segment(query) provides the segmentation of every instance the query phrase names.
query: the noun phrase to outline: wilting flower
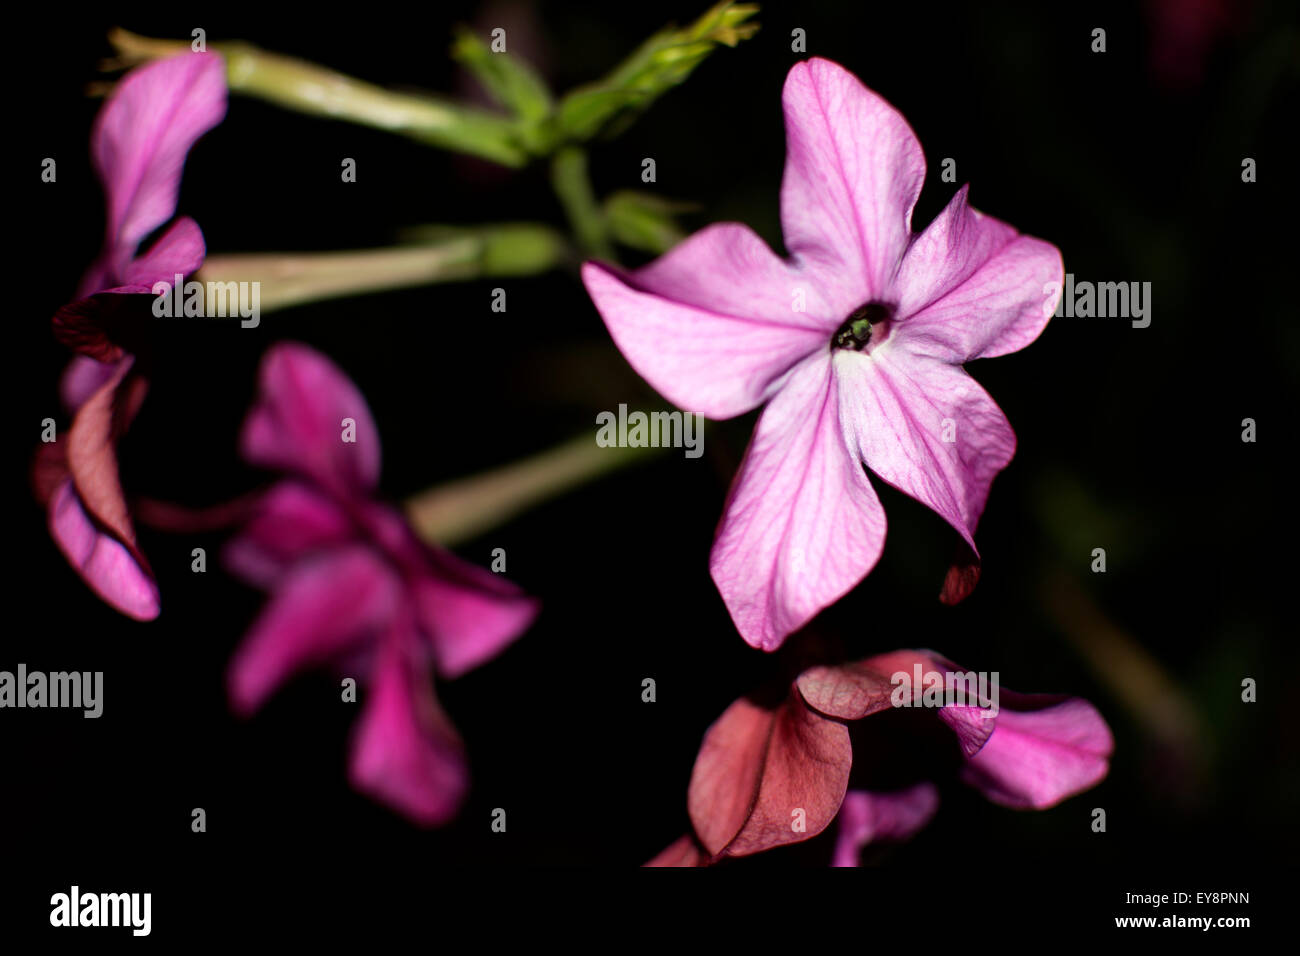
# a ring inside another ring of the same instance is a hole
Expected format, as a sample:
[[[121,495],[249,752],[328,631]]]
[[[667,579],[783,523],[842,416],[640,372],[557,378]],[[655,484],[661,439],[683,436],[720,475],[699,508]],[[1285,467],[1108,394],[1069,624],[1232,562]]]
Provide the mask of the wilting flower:
[[[782,94],[788,143],[780,210],[789,261],[778,258],[749,228],[731,222],[709,226],[643,269],[626,274],[590,262],[583,268],[584,283],[620,349],[635,369],[675,405],[716,418],[731,418],[766,403],[726,505],[711,555],[711,573],[743,637],[767,651],[855,586],[875,566],[884,545],[886,517],[861,463],[883,480],[932,508],[957,530],[969,548],[992,481],[1012,457],[1016,439],[1001,409],[961,367],[964,362],[1019,350],[1039,335],[1056,303],[1043,289],[1063,276],[1058,250],[970,208],[964,186],[926,230],[913,236],[910,215],[926,174],[922,149],[901,114],[838,65],[815,58],[792,68]]]
[[[780,701],[736,700],[706,732],[689,784],[688,807],[694,831],[651,861],[655,865],[700,865],[808,839],[823,831],[839,813],[843,816],[836,861],[847,865],[862,845],[876,839],[903,839],[927,823],[937,804],[937,792],[925,781],[906,790],[846,796],[853,760],[849,723],[899,707],[922,707],[909,713],[931,715],[955,734],[961,763],[960,777],[995,803],[1016,809],[1045,809],[1098,783],[1106,775],[1114,739],[1097,709],[1081,698],[1019,694],[1001,687],[994,708],[969,699],[962,669],[928,651],[897,651],[850,664],[815,667],[801,673]],[[928,695],[939,688],[942,704],[926,710]],[[919,667],[923,680],[910,680]]]
[[[529,627],[538,603],[504,579],[417,539],[399,512],[372,499],[381,469],[377,428],[362,394],[330,360],[301,344],[280,344],[266,353],[260,372],[259,396],[241,432],[242,453],[249,462],[290,474],[266,493],[246,529],[230,543],[226,561],[242,578],[271,592],[270,599],[234,656],[227,681],[232,704],[242,715],[255,711],[295,670],[330,662],[365,685],[363,709],[353,742],[349,773],[354,786],[424,825],[436,825],[453,817],[467,789],[468,775],[461,740],[434,696],[429,671],[451,679],[493,658]]]
[[[137,255],[140,242],[174,215],[184,160],[193,143],[225,116],[226,92],[222,60],[211,54],[184,54],[136,69],[124,78],[98,115],[92,137],[93,160],[107,195],[107,229],[103,252],[82,281],[78,299],[60,309],[53,320],[57,337],[78,353],[65,372],[59,392],[73,419],[66,440],[41,447],[35,470],[38,493],[48,506],[50,533],[68,560],[100,597],[132,618],[150,620],[159,613],[159,596],[153,574],[138,547],[118,475],[116,444],[138,409],[146,391],[147,333],[150,293],[155,283],[193,272],[201,265],[205,250],[202,234],[193,219],[180,217],[144,254]]]

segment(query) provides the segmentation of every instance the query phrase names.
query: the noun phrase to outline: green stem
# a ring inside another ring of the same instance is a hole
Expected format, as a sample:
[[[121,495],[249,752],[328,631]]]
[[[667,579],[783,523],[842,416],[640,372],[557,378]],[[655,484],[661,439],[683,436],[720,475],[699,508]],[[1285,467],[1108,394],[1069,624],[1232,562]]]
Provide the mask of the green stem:
[[[597,201],[589,177],[586,151],[579,146],[567,146],[557,151],[551,160],[551,180],[553,188],[563,207],[580,246],[585,254],[610,261],[614,261],[614,253],[609,238],[606,218]]]

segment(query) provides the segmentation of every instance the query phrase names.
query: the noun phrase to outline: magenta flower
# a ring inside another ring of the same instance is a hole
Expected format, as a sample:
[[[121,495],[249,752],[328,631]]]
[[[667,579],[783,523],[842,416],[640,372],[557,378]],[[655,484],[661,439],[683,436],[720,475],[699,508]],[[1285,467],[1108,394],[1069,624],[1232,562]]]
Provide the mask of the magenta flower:
[[[747,227],[732,223],[710,225],[646,267],[627,274],[589,262],[582,271],[586,287],[626,359],[664,396],[684,409],[724,420],[765,404],[712,545],[711,572],[737,627],[748,643],[769,651],[856,585],[875,566],[884,545],[886,518],[862,462],[881,479],[927,505],[948,521],[970,547],[993,478],[1013,457],[1015,437],[999,407],[960,366],[969,360],[1014,352],[1036,339],[1056,305],[1043,288],[1063,275],[1058,250],[968,207],[964,186],[924,233],[913,235],[909,221],[927,169],[920,146],[901,114],[838,65],[817,58],[791,68],[782,94],[788,142],[780,211],[790,260],[781,260]]]
[[[227,562],[239,576],[270,591],[272,596],[234,656],[227,680],[233,708],[245,716],[255,710],[296,670],[330,661],[364,687],[362,712],[352,745],[350,777],[354,786],[423,825],[440,825],[455,814],[467,789],[468,777],[461,739],[435,699],[429,674],[454,678],[496,656],[531,624],[539,606],[510,582],[417,539],[399,512],[371,499],[381,471],[378,431],[363,396],[338,368],[320,354],[299,344],[281,344],[267,352],[260,371],[260,393],[241,434],[242,453],[250,463],[291,473],[265,495],[246,529],[228,546]]]
[[[68,367],[60,386],[61,398],[74,417],[66,441],[42,447],[36,466],[38,492],[48,507],[50,532],[66,558],[99,596],[124,614],[140,620],[153,619],[159,612],[158,588],[148,564],[139,550],[118,475],[115,445],[138,409],[147,388],[145,365],[150,294],[153,284],[195,271],[204,260],[204,237],[193,219],[180,217],[143,255],[136,255],[140,242],[174,215],[185,157],[197,138],[221,121],[227,105],[223,62],[215,55],[187,53],[138,68],[124,78],[98,115],[92,137],[93,160],[107,194],[107,229],[103,253],[82,280],[79,299],[61,308],[53,319],[57,337],[79,353]]]
[[[701,865],[808,839],[822,832],[839,813],[842,826],[836,851],[837,866],[855,862],[857,851],[869,841],[905,839],[928,822],[937,805],[937,791],[926,781],[901,792],[846,794],[854,757],[848,724],[899,706],[919,706],[926,700],[925,684],[901,687],[893,681],[894,674],[940,674],[936,687],[958,689],[963,668],[927,651],[898,651],[850,664],[810,668],[798,676],[781,702],[769,703],[747,698],[736,700],[706,732],[693,771],[687,797],[693,832],[650,861],[655,865]],[[917,712],[931,715],[954,732],[961,756],[961,778],[996,804],[1017,809],[1045,809],[1098,783],[1107,773],[1114,740],[1104,720],[1092,705],[1081,698],[1020,694],[1001,687],[994,716],[976,706],[948,704]]]

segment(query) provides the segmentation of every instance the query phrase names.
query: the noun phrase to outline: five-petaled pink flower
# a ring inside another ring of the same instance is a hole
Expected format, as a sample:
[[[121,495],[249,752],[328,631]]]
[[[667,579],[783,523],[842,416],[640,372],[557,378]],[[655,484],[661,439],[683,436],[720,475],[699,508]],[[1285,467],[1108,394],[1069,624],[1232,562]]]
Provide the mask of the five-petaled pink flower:
[[[964,186],[928,228],[913,236],[910,216],[926,175],[921,146],[901,115],[837,64],[815,58],[791,69],[783,94],[788,153],[781,192],[781,217],[789,261],[778,257],[748,228],[731,222],[709,226],[644,268],[625,274],[591,262],[583,267],[584,282],[615,341],[632,366],[669,400],[686,409],[724,420],[765,404],[720,522],[710,560],[713,577],[740,632],[751,645],[770,650],[861,581],[881,556],[886,524],[883,509],[861,465],[946,518],[974,552],[973,535],[993,479],[1014,455],[1015,437],[1001,409],[962,368],[963,362],[1017,351],[1038,337],[1056,304],[1043,290],[1063,277],[1058,249],[970,208]]]
[[[743,698],[733,703],[706,732],[690,780],[687,803],[694,832],[671,845],[648,864],[656,866],[703,865],[804,840],[821,833],[839,814],[840,827],[835,854],[835,865],[855,865],[860,847],[877,840],[903,840],[926,824],[937,808],[938,792],[926,779],[904,790],[875,793],[848,790],[854,755],[850,727],[857,721],[901,707],[934,707],[907,713],[932,716],[955,734],[962,780],[999,805],[1017,809],[1046,809],[1098,783],[1107,774],[1114,740],[1102,716],[1085,699],[1052,695],[1025,695],[1001,687],[995,709],[969,701],[969,672],[930,652],[907,650],[878,655],[859,662],[809,668],[801,673],[778,701]],[[923,676],[918,686],[909,677],[918,670]],[[871,752],[866,761],[878,762],[881,755]],[[802,827],[791,826],[795,814]]]
[[[496,656],[532,623],[538,603],[498,576],[417,539],[399,512],[372,499],[381,469],[377,428],[363,396],[338,368],[321,354],[296,343],[273,347],[262,360],[259,396],[241,432],[242,453],[249,462],[291,474],[265,494],[247,528],[228,545],[227,562],[238,575],[273,594],[235,655],[229,670],[229,694],[237,712],[252,713],[297,669],[330,661],[365,682],[362,712],[353,743],[349,776],[357,788],[424,825],[442,824],[454,815],[467,789],[468,775],[461,740],[434,697],[429,670],[452,679]]]
[[[139,549],[118,474],[116,443],[138,410],[147,387],[149,300],[154,285],[198,270],[206,252],[199,226],[189,217],[181,217],[141,256],[138,244],[175,214],[183,164],[195,140],[222,120],[227,106],[223,61],[215,55],[186,53],[138,68],[125,77],[99,113],[92,136],[93,161],[107,194],[107,230],[102,254],[83,279],[77,300],[62,307],[53,319],[57,337],[78,353],[64,374],[59,391],[74,420],[64,440],[42,447],[35,466],[37,491],[48,506],[50,533],[68,560],[100,598],[131,617],[147,621],[159,613],[159,594],[151,569]]]

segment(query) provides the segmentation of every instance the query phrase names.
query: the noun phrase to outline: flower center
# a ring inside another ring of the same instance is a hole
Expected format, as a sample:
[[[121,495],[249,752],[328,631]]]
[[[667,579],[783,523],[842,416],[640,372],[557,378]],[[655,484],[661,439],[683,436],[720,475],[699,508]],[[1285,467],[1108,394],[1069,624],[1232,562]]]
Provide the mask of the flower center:
[[[831,349],[847,349],[861,351],[871,342],[874,332],[878,340],[883,337],[887,324],[893,315],[893,310],[889,305],[879,302],[870,302],[861,306],[852,313],[836,331],[831,341]]]

